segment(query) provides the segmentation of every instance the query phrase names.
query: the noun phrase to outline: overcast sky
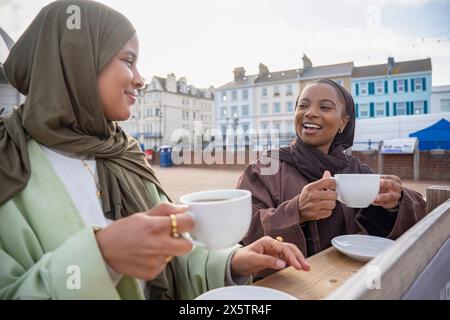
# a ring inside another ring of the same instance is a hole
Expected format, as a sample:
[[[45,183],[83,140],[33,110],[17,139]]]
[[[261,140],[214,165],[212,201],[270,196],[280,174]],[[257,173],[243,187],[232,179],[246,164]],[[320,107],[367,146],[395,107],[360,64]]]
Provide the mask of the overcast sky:
[[[199,87],[220,86],[232,80],[234,67],[243,66],[249,74],[257,73],[259,62],[265,63],[273,71],[302,67],[301,56],[306,52],[315,66],[320,65],[354,61],[356,66],[385,63],[390,54],[398,61],[432,57],[433,85],[450,85],[450,0],[342,0],[338,1],[302,0],[101,0],[106,4],[125,14],[137,29],[141,48],[138,67],[145,78],[149,79],[154,75],[165,76],[172,71],[178,77],[185,76],[189,83]],[[43,6],[52,1],[46,0],[0,0],[0,25],[15,41]]]

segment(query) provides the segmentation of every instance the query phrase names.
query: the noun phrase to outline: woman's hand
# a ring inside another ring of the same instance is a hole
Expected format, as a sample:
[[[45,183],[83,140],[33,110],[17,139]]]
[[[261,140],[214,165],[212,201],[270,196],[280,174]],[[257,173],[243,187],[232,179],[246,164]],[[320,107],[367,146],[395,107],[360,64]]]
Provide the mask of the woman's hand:
[[[183,206],[177,206],[167,203],[163,203],[146,212],[135,214],[117,221],[96,233],[97,242],[100,249],[105,260],[114,271],[136,278],[148,280],[154,279],[165,267],[171,257],[185,255],[192,249],[192,243],[184,238],[175,238],[171,236],[171,224],[169,214],[176,214],[179,233],[191,231],[194,226],[194,220],[188,215],[183,213],[187,208]]]
[[[394,175],[382,175],[380,182],[380,190],[378,195],[374,201],[372,205],[381,206],[385,209],[392,209],[397,207],[401,198],[402,194],[402,185],[401,181],[399,177]]]
[[[300,223],[307,222],[305,221],[323,219],[328,217],[332,214],[332,210],[336,207],[337,193],[335,190],[336,184],[329,171],[325,171],[321,180],[309,184],[304,187],[299,195],[298,200],[300,219]]]
[[[266,236],[245,247],[238,249],[233,256],[231,262],[231,269],[232,273],[240,275],[249,275],[268,268],[279,270],[285,268],[287,263],[298,270],[303,270],[308,271],[311,267],[295,244],[281,242],[268,236]]]

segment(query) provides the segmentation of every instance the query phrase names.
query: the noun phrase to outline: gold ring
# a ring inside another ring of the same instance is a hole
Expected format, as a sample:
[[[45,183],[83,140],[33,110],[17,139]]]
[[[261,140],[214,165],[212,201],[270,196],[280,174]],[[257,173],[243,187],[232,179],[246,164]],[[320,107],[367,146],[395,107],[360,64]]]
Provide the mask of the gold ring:
[[[273,241],[271,247],[274,248],[276,242],[283,242],[284,239],[280,236],[277,236]]]
[[[167,256],[165,259],[166,263],[169,263],[172,259],[174,257],[170,256]]]
[[[170,214],[171,228],[171,236],[175,238],[180,238],[180,234],[178,232],[178,226],[177,222],[176,215],[172,214]]]

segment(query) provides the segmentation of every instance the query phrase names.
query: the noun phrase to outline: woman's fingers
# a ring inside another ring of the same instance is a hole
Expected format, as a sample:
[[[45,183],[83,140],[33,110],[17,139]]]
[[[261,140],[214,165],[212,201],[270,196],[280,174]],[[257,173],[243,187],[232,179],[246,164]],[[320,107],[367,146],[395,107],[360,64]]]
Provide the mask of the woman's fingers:
[[[191,231],[195,226],[195,222],[193,218],[189,215],[185,213],[179,213],[181,214],[176,214],[175,217],[177,228],[178,233],[182,233]],[[172,230],[172,222],[170,217],[167,217],[168,221],[168,225],[169,231],[170,233]]]
[[[150,216],[168,216],[171,214],[179,214],[184,212],[188,209],[188,205],[177,205],[170,203],[162,203],[152,208],[144,213]]]
[[[303,270],[308,271],[310,268],[310,266],[300,251],[295,245],[278,241],[272,244],[272,249],[275,251],[279,257],[298,270]]]

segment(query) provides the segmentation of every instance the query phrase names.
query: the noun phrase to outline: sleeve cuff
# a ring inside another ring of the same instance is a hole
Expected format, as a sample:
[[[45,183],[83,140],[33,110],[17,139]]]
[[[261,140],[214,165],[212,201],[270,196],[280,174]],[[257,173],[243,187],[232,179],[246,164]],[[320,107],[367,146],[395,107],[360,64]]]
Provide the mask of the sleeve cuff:
[[[252,282],[252,276],[244,276],[233,274],[231,271],[231,262],[232,258],[236,252],[239,248],[236,248],[229,256],[228,260],[227,261],[225,277],[225,285],[228,286],[239,285],[243,285],[248,284]]]

